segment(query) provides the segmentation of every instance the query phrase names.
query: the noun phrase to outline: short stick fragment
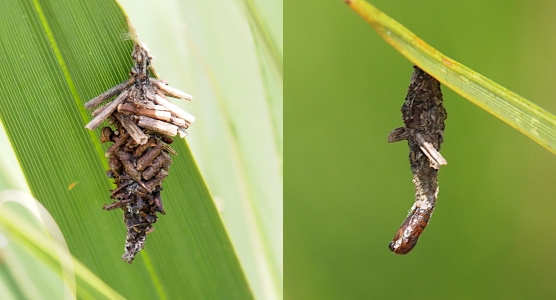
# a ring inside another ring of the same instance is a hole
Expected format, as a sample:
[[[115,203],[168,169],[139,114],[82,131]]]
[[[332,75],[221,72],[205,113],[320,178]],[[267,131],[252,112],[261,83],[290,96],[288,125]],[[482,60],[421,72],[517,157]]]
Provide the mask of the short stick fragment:
[[[130,175],[133,179],[134,180],[138,182],[141,181],[141,175],[134,165],[133,160],[132,154],[129,153],[122,150],[123,149],[119,149],[115,152],[118,157],[128,175]]]
[[[144,109],[125,104],[120,104],[118,107],[118,112],[127,114],[132,115],[144,116],[164,121],[169,122],[171,119],[171,112],[167,111],[160,111],[148,109]]]
[[[154,101],[156,104],[161,105],[169,109],[173,114],[191,124],[195,121],[195,117],[188,113],[184,111],[168,100],[161,96],[157,94],[156,95],[148,94],[148,98]]]
[[[150,180],[146,183],[147,186],[152,189],[157,186],[159,186],[164,179],[168,176],[168,173],[163,169],[161,169],[156,175],[155,177]]]
[[[440,152],[436,150],[434,146],[430,142],[426,141],[422,134],[418,133],[417,132],[416,139],[418,144],[422,152],[426,155],[430,162],[430,166],[435,169],[439,170],[441,165],[447,165],[447,163],[446,159],[442,156]]]
[[[147,149],[151,147],[155,144],[157,140],[155,137],[151,137],[145,144],[141,145],[135,149],[134,154],[135,157],[140,157]]]
[[[160,111],[169,111],[169,109],[161,105],[154,105],[153,104],[152,109]]]
[[[150,102],[144,103],[137,102],[133,104],[140,108],[152,110],[163,111],[169,111],[168,109],[160,105],[156,105],[156,104]]]
[[[163,83],[156,79],[151,79],[151,83],[152,81],[165,95],[180,99],[185,99],[190,101],[192,100],[192,96],[184,92],[177,89],[171,87]]]
[[[125,134],[120,137],[119,138],[117,141],[108,148],[106,153],[105,154],[106,157],[109,157],[111,153],[113,153],[116,149],[120,147],[126,142],[130,135],[127,131]]]
[[[150,194],[151,193],[152,193],[151,189],[147,186],[146,186],[144,182],[140,181],[138,182],[146,191],[146,192]]]
[[[164,148],[164,143],[160,143],[151,149],[137,160],[137,170],[140,171],[144,170],[147,166],[153,162],[153,161],[160,153]]]
[[[124,188],[131,184],[134,181],[127,181],[127,182],[120,184],[120,186],[110,192],[112,193],[110,194],[114,195],[120,191]]]
[[[85,127],[86,128],[90,130],[94,130],[106,119],[116,110],[119,104],[123,103],[124,100],[128,97],[129,93],[128,91],[124,91],[115,99],[108,105],[107,105],[105,109],[92,119]]]
[[[143,171],[142,175],[143,179],[148,180],[150,180],[156,173],[164,164],[167,160],[171,160],[170,156],[164,152],[161,152],[159,156],[155,158],[155,160]]]
[[[100,106],[94,110],[91,114],[94,118],[95,117],[99,114],[109,105],[110,105],[111,102],[108,102],[104,104],[105,105]]]
[[[177,134],[178,126],[173,125],[162,121],[147,117],[143,116],[139,117],[138,125],[139,127],[146,128],[165,135],[172,136],[176,136]]]
[[[123,207],[132,202],[132,199],[125,199],[127,200],[123,200],[115,202],[109,205],[105,205],[104,204],[103,209],[109,211],[118,208]]]
[[[168,122],[172,124],[177,126],[178,127],[182,127],[186,126],[187,122],[184,120],[179,118],[171,117],[169,121]]]
[[[122,125],[127,130],[130,135],[137,143],[141,145],[146,143],[148,140],[148,136],[132,121],[129,117],[116,112],[114,114],[119,121]]]
[[[129,87],[133,82],[131,78],[114,87],[108,90],[91,100],[84,104],[85,108],[90,110],[99,105],[103,102],[109,99],[118,94]]]
[[[153,223],[157,221],[157,217],[155,216],[150,215],[145,213],[143,213],[144,216],[148,223]]]

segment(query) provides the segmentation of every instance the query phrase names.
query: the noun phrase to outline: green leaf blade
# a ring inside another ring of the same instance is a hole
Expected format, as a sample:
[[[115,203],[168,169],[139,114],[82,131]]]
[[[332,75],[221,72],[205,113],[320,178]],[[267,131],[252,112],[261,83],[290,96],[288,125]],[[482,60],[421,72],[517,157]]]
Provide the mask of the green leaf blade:
[[[151,265],[140,254],[131,266],[121,261],[125,238],[125,228],[120,211],[103,212],[102,205],[108,202],[111,185],[105,174],[106,160],[98,140],[98,130],[92,135],[84,127],[90,115],[83,115],[82,103],[126,79],[131,65],[131,41],[124,41],[122,36],[126,31],[125,15],[114,1],[89,2],[85,1],[11,1],[0,14],[0,27],[2,31],[11,30],[12,34],[0,37],[0,72],[13,75],[0,77],[0,117],[34,196],[50,211],[64,234],[71,252],[98,276],[126,298],[208,298],[251,299],[251,293],[212,200],[185,142],[178,140],[172,146],[181,154],[175,158],[162,195],[168,213],[155,224],[156,231],[148,236],[146,250]],[[37,3],[51,31],[50,39],[37,7]],[[56,55],[54,41],[61,55]]]
[[[382,37],[408,59],[442,83],[470,101],[516,129],[550,151],[556,154],[556,117],[552,114],[529,101],[465,66],[449,58],[426,43],[402,25],[363,0],[345,1],[364,19],[372,25]]]

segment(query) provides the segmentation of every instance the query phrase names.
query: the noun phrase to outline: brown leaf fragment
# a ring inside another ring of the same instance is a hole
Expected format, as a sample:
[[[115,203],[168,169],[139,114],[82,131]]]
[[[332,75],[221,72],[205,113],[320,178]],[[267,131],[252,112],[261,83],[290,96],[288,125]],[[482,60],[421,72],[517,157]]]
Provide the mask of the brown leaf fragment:
[[[388,137],[388,143],[392,143],[404,140],[407,140],[407,135],[406,131],[404,127],[400,127],[393,130],[390,133]]]

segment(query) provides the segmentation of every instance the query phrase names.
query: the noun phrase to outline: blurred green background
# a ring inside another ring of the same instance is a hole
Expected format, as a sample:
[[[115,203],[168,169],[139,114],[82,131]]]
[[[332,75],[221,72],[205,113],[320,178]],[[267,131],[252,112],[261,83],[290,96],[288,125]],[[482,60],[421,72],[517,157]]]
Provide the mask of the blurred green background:
[[[404,101],[413,65],[393,49],[366,23],[340,0],[323,1],[313,0],[300,1],[286,0],[284,19],[285,42],[288,46],[285,73],[285,129],[286,133],[284,189],[285,211],[285,299],[357,299],[409,297],[413,299],[525,298],[554,299],[556,272],[556,186],[556,157],[528,138],[448,89],[442,88],[448,116],[442,153],[450,163],[439,171],[440,191],[436,210],[417,246],[408,256],[392,254],[387,247],[413,203],[414,192],[406,142],[388,144],[385,139],[391,130],[402,125],[400,109]],[[394,1],[378,0],[371,3],[404,25],[436,49],[548,110],[556,114],[554,94],[556,87],[556,1]]]

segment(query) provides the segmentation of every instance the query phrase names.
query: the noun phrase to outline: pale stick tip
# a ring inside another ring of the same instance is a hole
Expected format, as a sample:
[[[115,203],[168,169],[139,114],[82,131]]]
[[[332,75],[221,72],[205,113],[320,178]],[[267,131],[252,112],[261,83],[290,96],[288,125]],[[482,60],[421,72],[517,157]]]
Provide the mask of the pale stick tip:
[[[422,134],[418,133],[417,132],[416,139],[418,144],[422,152],[426,155],[430,162],[431,167],[435,168],[436,169],[440,169],[440,166],[445,165],[447,165],[447,161],[438,150],[437,151],[433,144],[425,140],[425,139]]]
[[[155,85],[167,96],[169,96],[180,99],[184,99],[189,101],[193,101],[193,97],[191,95],[184,92],[175,88],[169,86],[164,82],[159,79],[155,79],[157,80],[154,80]]]
[[[178,132],[178,126],[173,125],[169,123],[151,118],[144,116],[139,116],[139,119],[138,126],[144,128],[152,130],[165,135],[172,136],[176,136]]]
[[[188,134],[185,128],[183,127],[179,127],[178,129],[178,133],[181,139],[182,138],[186,138],[184,137],[188,136]]]

